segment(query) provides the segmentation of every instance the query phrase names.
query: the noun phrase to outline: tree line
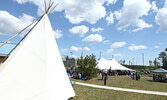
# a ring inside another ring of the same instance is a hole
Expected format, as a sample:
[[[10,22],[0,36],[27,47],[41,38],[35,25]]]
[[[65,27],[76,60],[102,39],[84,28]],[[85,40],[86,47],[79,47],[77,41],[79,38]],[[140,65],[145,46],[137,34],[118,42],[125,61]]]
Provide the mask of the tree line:
[[[163,68],[166,69],[167,69],[167,47],[164,51],[160,52],[158,59],[161,61],[162,65]]]
[[[90,79],[97,76],[98,70],[96,67],[97,63],[96,58],[96,56],[92,54],[93,55],[86,55],[86,57],[81,56],[81,57],[77,59],[77,67],[78,65],[76,72],[77,70],[77,72],[82,74],[82,78],[83,77],[87,79]],[[122,61],[123,65],[129,68],[137,70],[145,69],[150,70],[157,68],[162,67],[165,69],[167,69],[167,47],[164,51],[160,52],[159,56],[156,58],[155,59],[153,62],[149,61],[149,62],[154,64],[154,67],[150,66],[134,65],[125,65],[125,61],[126,60]],[[160,63],[156,60],[160,60],[162,64],[162,66],[160,66]],[[66,59],[70,59],[67,55]],[[76,60],[73,58],[71,58],[71,60]],[[66,64],[65,65],[66,67]]]

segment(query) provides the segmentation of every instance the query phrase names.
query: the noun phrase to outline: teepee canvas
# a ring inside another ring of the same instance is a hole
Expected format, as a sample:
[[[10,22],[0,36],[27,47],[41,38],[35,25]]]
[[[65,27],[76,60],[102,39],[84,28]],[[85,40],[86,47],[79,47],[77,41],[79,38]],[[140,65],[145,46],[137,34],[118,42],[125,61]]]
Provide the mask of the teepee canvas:
[[[47,14],[45,14],[35,27],[34,27],[24,40],[9,57],[0,68],[0,100],[66,100],[71,97],[75,96],[75,93],[71,85],[64,66],[63,62],[56,43],[51,25],[49,20]]]

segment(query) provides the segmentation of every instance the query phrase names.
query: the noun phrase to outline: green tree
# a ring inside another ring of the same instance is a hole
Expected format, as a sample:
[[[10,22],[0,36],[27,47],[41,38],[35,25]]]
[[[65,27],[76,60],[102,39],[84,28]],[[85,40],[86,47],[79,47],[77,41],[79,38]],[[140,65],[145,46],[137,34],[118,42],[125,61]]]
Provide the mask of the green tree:
[[[152,60],[149,60],[149,65],[152,66]]]
[[[165,50],[167,53],[167,48]]]
[[[158,66],[157,63],[157,59],[155,58],[154,62],[153,60],[154,66]]]
[[[98,73],[96,66],[97,64],[95,55],[91,54],[93,55],[88,55],[90,56],[87,55],[84,59],[81,55],[81,58],[78,59],[77,64],[79,66],[77,70],[78,72],[82,74],[82,77],[84,77],[88,79],[90,79],[97,76],[97,71]]]
[[[161,60],[163,68],[167,69],[167,56],[166,51],[165,53],[164,51],[160,53],[158,58]]]

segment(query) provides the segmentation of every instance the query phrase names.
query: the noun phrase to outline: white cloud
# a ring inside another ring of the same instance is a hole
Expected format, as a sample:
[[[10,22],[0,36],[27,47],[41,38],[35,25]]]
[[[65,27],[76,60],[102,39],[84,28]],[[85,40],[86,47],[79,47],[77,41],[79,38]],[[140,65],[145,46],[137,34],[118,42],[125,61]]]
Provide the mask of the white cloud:
[[[54,35],[56,39],[58,39],[62,37],[63,35],[61,30],[56,30],[55,32],[54,30]]]
[[[143,49],[147,49],[147,46],[143,45],[137,45],[139,46],[132,44],[131,47],[130,45],[128,49],[132,51]]]
[[[90,48],[86,47],[82,48],[81,47],[71,46],[70,51],[72,52],[76,52],[81,51],[86,52],[90,51]],[[62,49],[61,51],[63,52],[64,51],[65,52],[69,50],[66,49]]]
[[[114,54],[114,57],[121,57],[122,59],[122,56],[119,52],[118,54]]]
[[[94,32],[99,32],[99,33],[104,30],[103,28],[99,27],[97,28],[92,28],[91,31]]]
[[[105,17],[106,13],[105,7],[101,5],[103,5],[103,2],[102,2],[98,0],[90,0],[92,1],[88,0],[70,0],[71,3],[67,3],[68,0],[64,0],[64,2],[62,4],[65,11],[65,17],[68,18],[71,23],[76,24],[77,24],[83,21],[86,21],[92,24],[94,24],[100,19],[104,17]]]
[[[152,10],[155,12],[159,11],[158,10],[156,3],[156,1],[153,1],[152,4]]]
[[[164,7],[165,8],[167,8],[167,0],[165,0]]]
[[[77,34],[81,36],[79,37],[84,37],[84,36],[89,30],[89,28],[84,25],[80,25],[82,26],[76,26],[68,30],[73,34],[76,35]]]
[[[44,6],[44,1],[42,0],[14,0],[17,1],[19,4],[23,4],[27,2],[32,3],[38,6],[38,14],[41,15],[43,14],[45,9]],[[47,2],[46,2],[47,4],[49,3]],[[50,0],[45,0],[48,1]],[[56,1],[55,3],[57,3]]]
[[[159,46],[155,46],[155,48],[159,48]]]
[[[61,49],[62,52],[67,52],[69,50],[67,49]]]
[[[86,47],[84,47],[83,50],[85,52],[90,51],[90,48]]]
[[[125,42],[117,42],[113,43],[110,47],[113,48],[117,48],[122,47],[128,43]]]
[[[34,17],[24,14],[18,18],[12,15],[6,11],[0,11],[0,35],[8,35],[15,34],[20,31],[28,25],[33,22]]]
[[[83,50],[81,49],[83,48],[79,47],[72,46],[70,49],[70,51],[74,52],[78,52],[79,50]]]
[[[106,17],[107,24],[109,25],[114,23],[114,17],[113,19],[114,14],[111,12],[110,12],[109,16]]]
[[[86,21],[92,24],[96,23],[98,20],[104,17],[105,17],[106,13],[106,10],[104,6],[103,5],[105,1],[103,0],[51,0],[53,1],[56,3],[60,3],[59,4],[56,8],[55,11],[62,12],[62,10],[65,14],[65,16],[68,20],[69,19],[70,22],[74,24],[77,24],[83,21]],[[19,3],[22,4],[28,2],[32,3],[38,6],[38,13],[40,16],[43,11],[44,13],[44,7],[43,0],[15,0]],[[50,0],[46,0],[49,2]]]
[[[155,17],[156,22],[159,26],[159,30],[166,31],[167,31],[167,8],[161,8],[163,9],[159,9],[157,15]]]
[[[106,0],[107,2],[107,6],[114,4],[119,0]]]
[[[107,45],[111,44],[110,40],[105,40],[102,42],[106,45]]]
[[[81,40],[89,44],[94,44],[100,42],[102,42],[103,38],[101,35],[97,34],[92,34],[83,39]]]
[[[115,49],[109,49],[105,52],[108,54],[112,53],[114,50]]]
[[[139,27],[131,31],[134,32],[144,29],[142,28],[148,28],[152,27],[151,23],[150,25],[143,21],[144,20],[139,20],[136,22],[136,26]]]
[[[71,55],[73,59],[74,57],[76,60],[77,56],[75,55]]]
[[[149,11],[150,11],[151,7],[151,3],[150,5],[149,1],[145,0],[124,0],[123,3],[123,8],[122,6],[121,10],[117,11],[114,12],[115,15],[117,20],[118,20],[117,29],[120,30],[121,30],[128,27],[129,26],[137,27],[138,28],[134,31],[136,31],[140,30],[144,28],[149,28],[153,26],[151,24],[147,24],[142,18],[143,16],[147,16]]]
[[[104,30],[103,28],[99,27],[97,28],[92,28],[91,31],[94,32],[99,32],[99,33]]]

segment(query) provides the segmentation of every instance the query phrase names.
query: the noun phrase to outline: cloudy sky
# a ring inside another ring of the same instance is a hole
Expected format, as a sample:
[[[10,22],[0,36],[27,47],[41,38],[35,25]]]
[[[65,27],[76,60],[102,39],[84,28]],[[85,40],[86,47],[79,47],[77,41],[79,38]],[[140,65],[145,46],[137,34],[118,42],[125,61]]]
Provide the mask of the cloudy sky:
[[[56,8],[49,16],[55,35],[56,40],[62,56],[63,57],[67,55],[71,57],[79,58],[83,51],[83,55],[95,54],[98,59],[100,56],[100,51],[103,58],[108,60],[112,58],[112,54],[116,60],[125,60],[127,64],[134,59],[134,64],[142,64],[142,52],[144,55],[144,63],[147,64],[149,60],[154,60],[158,55],[162,51],[167,47],[167,0],[52,0],[59,5]],[[0,4],[0,42],[3,42],[18,32],[32,22],[41,15],[44,11],[44,7],[43,0],[2,0]],[[23,35],[22,35],[10,41],[12,43],[16,43],[20,40]]]

